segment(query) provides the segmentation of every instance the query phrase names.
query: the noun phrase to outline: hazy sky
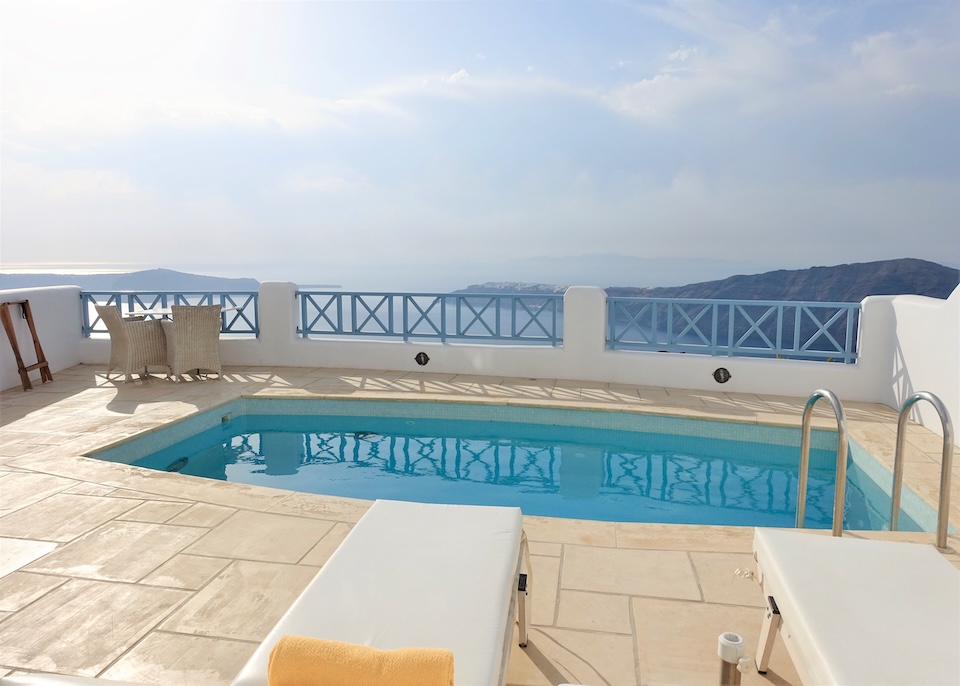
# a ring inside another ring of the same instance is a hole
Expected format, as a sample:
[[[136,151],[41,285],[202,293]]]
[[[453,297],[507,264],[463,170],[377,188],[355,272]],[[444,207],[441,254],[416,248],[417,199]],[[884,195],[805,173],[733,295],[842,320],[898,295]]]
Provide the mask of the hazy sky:
[[[946,0],[782,2],[756,1],[591,2],[151,2],[1,0],[0,9],[0,145],[0,257],[5,268],[21,263],[84,262],[194,269],[215,264],[221,273],[318,282],[342,281],[350,271],[403,272],[431,263],[464,263],[611,253],[648,258],[720,259],[772,267],[799,267],[911,256],[960,265],[960,1]]]

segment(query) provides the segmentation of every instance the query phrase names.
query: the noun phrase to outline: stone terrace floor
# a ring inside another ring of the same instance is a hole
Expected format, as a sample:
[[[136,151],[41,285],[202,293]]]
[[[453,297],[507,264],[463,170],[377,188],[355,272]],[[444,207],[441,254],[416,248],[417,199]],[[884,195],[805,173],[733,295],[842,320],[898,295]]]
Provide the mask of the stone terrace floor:
[[[221,381],[172,382],[159,377],[127,383],[106,380],[102,367],[80,366],[55,374],[55,381],[25,392],[15,387],[0,396],[0,674],[41,671],[164,684],[228,684],[261,640],[346,535],[370,503],[180,476],[85,458],[83,454],[242,396],[387,398],[609,409],[798,426],[805,399],[534,379],[516,379],[354,370],[283,368],[231,368]],[[759,585],[733,575],[736,568],[752,568],[752,528],[594,522],[526,516],[524,525],[533,546],[533,629],[528,649],[512,648],[507,682],[516,686],[567,683],[602,685],[718,683],[717,636],[727,630],[743,635],[750,656],[754,653],[763,611]],[[888,464],[895,446],[896,413],[885,406],[845,403],[851,436]],[[906,482],[928,502],[936,499],[941,439],[920,426],[910,426]],[[796,672],[779,638],[768,675],[745,674],[743,684],[798,684]],[[954,475],[952,522],[960,522],[960,465]],[[933,534],[844,534],[932,542]],[[827,402],[817,407],[817,425],[836,426]],[[947,559],[960,568],[960,537],[952,535]]]

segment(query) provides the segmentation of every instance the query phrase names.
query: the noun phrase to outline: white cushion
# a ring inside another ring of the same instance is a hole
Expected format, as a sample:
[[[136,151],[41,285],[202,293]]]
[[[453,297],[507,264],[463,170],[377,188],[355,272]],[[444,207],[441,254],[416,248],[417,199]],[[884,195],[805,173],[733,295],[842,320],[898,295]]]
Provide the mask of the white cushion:
[[[0,686],[145,686],[140,684],[87,677],[56,675],[40,673],[25,673],[0,677]]]
[[[841,538],[785,531],[756,529],[754,550],[765,594],[774,596],[794,651],[798,667],[813,684],[929,685],[960,684],[960,572],[930,545]]]
[[[405,647],[440,647],[453,651],[455,683],[476,686],[499,683],[504,661],[505,636],[513,631],[508,625],[520,556],[522,517],[518,508],[426,504],[377,500],[255,652],[233,684],[243,686],[266,684],[268,658],[273,645],[284,635],[299,635],[350,642],[385,649]]]

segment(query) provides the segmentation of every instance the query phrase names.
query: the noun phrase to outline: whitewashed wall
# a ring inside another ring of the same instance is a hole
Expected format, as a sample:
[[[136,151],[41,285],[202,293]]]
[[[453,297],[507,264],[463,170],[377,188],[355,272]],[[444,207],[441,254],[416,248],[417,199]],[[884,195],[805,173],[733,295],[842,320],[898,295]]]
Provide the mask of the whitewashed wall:
[[[29,300],[39,340],[55,381],[57,371],[74,366],[80,362],[78,346],[81,330],[80,288],[72,286],[51,287],[0,291],[0,302],[11,302]],[[0,388],[22,387],[14,354],[5,334],[0,332]],[[29,329],[25,319],[21,319],[20,308],[11,306],[10,311],[22,357],[26,366],[36,363],[37,358]],[[40,385],[40,371],[33,371],[28,374],[35,387]]]
[[[592,287],[571,287],[564,296],[564,345],[559,347],[488,345],[415,341],[410,342],[345,338],[302,339],[296,335],[298,314],[295,284],[283,282],[262,283],[259,298],[261,332],[260,339],[222,339],[222,360],[227,365],[328,367],[486,375],[496,377],[551,378],[806,397],[818,388],[829,388],[845,401],[881,402],[895,408],[915,390],[928,390],[942,398],[954,418],[960,417],[960,288],[947,301],[913,296],[870,297],[862,303],[859,362],[855,365],[821,362],[710,356],[689,354],[606,350],[605,343],[606,313],[604,290]],[[109,358],[109,341],[105,338],[81,339],[78,288],[53,288],[19,292],[3,292],[3,301],[28,297],[43,314],[44,328],[40,335],[54,370],[80,362],[102,364]],[[11,354],[6,349],[0,378],[5,388],[19,384]],[[722,386],[713,379],[713,370],[722,366],[731,371],[731,380]],[[939,420],[924,406],[920,419],[932,429],[939,432]],[[413,357],[422,350],[431,357],[427,367],[417,365]]]
[[[889,325],[893,335],[888,336],[891,348],[882,390],[881,402],[898,408],[915,391],[929,391],[942,400],[951,416],[955,431],[960,420],[960,288],[957,288],[946,301],[918,296],[900,296],[884,299],[892,320]],[[942,435],[940,419],[930,402],[921,401],[915,406],[919,412],[922,423]]]

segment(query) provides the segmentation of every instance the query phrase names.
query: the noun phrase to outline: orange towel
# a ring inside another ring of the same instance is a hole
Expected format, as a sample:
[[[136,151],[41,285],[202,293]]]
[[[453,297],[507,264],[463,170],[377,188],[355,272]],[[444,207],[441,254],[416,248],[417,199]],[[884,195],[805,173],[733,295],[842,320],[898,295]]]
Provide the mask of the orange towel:
[[[451,651],[437,648],[405,648],[387,651],[355,644],[297,636],[283,636],[271,651],[268,668],[268,686],[453,686],[453,655]]]

